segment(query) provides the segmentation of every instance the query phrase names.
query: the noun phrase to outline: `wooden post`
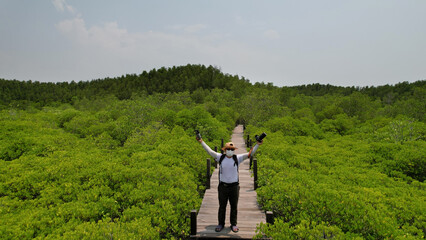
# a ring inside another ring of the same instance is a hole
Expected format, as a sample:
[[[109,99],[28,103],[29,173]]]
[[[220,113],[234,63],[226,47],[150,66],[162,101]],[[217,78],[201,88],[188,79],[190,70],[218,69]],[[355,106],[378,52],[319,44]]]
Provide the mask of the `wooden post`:
[[[273,212],[271,211],[267,211],[266,214],[266,221],[268,224],[272,224],[274,223],[274,219]]]
[[[210,174],[211,170],[210,169],[211,165],[211,161],[208,157],[207,160],[207,172],[206,176],[207,174],[206,185],[206,189],[210,189]]]
[[[191,228],[190,233],[190,235],[196,235],[197,233],[197,211],[195,210],[191,210],[190,221]]]
[[[258,186],[257,183],[257,160],[255,157],[253,160],[253,165],[254,181],[254,190],[256,190]]]
[[[217,161],[214,159],[213,158],[214,163],[214,167],[217,168]],[[214,151],[217,152],[217,146],[215,146]]]
[[[221,142],[221,152],[223,155],[223,150],[222,149],[224,146],[224,141],[222,137]]]

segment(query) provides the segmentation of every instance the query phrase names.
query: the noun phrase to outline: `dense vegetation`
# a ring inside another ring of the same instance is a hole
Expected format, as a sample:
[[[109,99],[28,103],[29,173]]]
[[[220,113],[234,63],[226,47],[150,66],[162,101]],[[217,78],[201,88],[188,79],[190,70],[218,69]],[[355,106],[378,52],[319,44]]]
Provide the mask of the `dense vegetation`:
[[[243,78],[227,75],[212,66],[188,65],[180,67],[155,69],[141,74],[76,83],[47,83],[0,80],[0,236],[4,239],[130,239],[189,238],[189,210],[199,208],[202,200],[206,153],[194,139],[193,130],[198,128],[210,146],[219,146],[221,138],[228,139],[235,123],[244,123],[249,136],[263,132],[269,133],[257,155],[259,162],[259,201],[263,208],[275,212],[275,225],[260,225],[258,237],[267,235],[277,239],[315,239],[319,238],[354,239],[422,239],[426,234],[425,177],[426,173],[425,112],[426,81],[374,87],[341,87],[317,84],[293,87],[279,87],[262,83],[251,84]]]
[[[216,140],[229,137],[228,128],[233,128],[215,119],[205,110],[192,104],[188,94],[168,95],[166,100],[161,96],[151,96],[146,99],[119,101],[113,98],[99,100],[98,107],[96,102],[77,102],[74,106],[64,105],[57,108],[45,107],[40,111],[32,109],[27,111],[12,109],[1,111],[0,154],[0,203],[0,234],[3,239],[26,239],[33,238],[100,239],[112,237],[121,239],[136,238],[148,239],[161,237],[166,238],[187,236],[189,231],[188,216],[191,209],[196,209],[200,204],[205,168],[202,149],[188,135],[195,127]]]

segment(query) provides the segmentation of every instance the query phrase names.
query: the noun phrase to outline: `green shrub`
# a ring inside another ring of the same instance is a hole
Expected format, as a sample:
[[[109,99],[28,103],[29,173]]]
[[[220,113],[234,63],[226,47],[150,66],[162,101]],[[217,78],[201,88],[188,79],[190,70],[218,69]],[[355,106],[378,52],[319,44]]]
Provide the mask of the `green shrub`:
[[[139,119],[118,114],[112,110],[84,114],[76,114],[72,117],[62,119],[64,129],[56,127],[58,118],[52,118],[53,109],[45,112],[29,113],[22,112],[12,120],[3,117],[0,124],[6,126],[0,130],[1,153],[0,170],[0,235],[6,239],[31,239],[35,238],[50,239],[101,239],[106,237],[156,239],[186,238],[189,234],[189,216],[190,210],[199,208],[205,175],[204,151],[194,137],[193,133],[170,122],[170,127],[159,121],[154,120],[136,128]],[[229,134],[224,125],[207,114],[205,119],[197,120],[196,124],[212,124],[215,130],[223,127],[224,131],[214,132],[213,138]],[[57,110],[57,114],[65,116],[64,110]],[[124,141],[123,148],[120,141]]]
[[[11,161],[17,159],[27,152],[31,150],[33,145],[33,143],[27,140],[23,139],[18,139],[8,144],[5,147],[4,146],[0,152],[0,159],[7,161]]]
[[[424,237],[424,213],[426,209],[424,203],[424,183],[410,179],[408,174],[424,176],[424,169],[420,166],[425,158],[423,152],[417,149],[424,149],[424,142],[414,142],[404,145],[384,142],[369,144],[370,139],[350,136],[330,135],[323,140],[304,136],[289,136],[280,130],[268,135],[257,154],[259,173],[258,199],[263,208],[274,213],[276,220],[273,226],[260,226],[258,237],[265,235],[279,239],[309,239],[326,238],[347,239],[357,238],[361,239],[418,238]],[[259,129],[248,126],[247,130],[251,132],[264,131],[268,133],[275,129],[274,120],[264,125],[272,128]],[[399,173],[405,181],[395,178],[391,173]],[[381,173],[391,171],[388,175]]]
[[[65,123],[66,123],[70,122],[73,118],[82,114],[82,113],[74,109],[70,108],[68,108],[61,112],[57,115],[57,120],[56,120],[59,127],[63,128]]]
[[[311,136],[317,138],[323,138],[323,133],[319,127],[312,121],[308,119],[303,119],[301,120],[290,117],[283,117],[281,118],[274,118],[265,122],[264,126],[269,129],[273,132],[280,131],[288,136]]]

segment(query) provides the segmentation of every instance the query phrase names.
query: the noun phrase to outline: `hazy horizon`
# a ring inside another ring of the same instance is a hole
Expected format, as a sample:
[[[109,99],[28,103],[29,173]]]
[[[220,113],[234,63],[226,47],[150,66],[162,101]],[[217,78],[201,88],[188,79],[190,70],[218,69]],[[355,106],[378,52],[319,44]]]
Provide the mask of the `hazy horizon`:
[[[314,1],[266,1],[262,2],[248,1],[153,1],[77,1],[67,0],[23,1],[0,0],[0,78],[11,80],[49,82],[89,81],[109,77],[113,78],[128,74],[137,74],[154,69],[192,64],[211,65],[219,68],[224,73],[243,77],[253,83],[259,82],[272,83],[276,86],[293,86],[318,83],[339,86],[372,86],[393,85],[403,82],[414,82],[426,79],[426,69],[423,58],[426,54],[426,16],[423,12],[426,7],[426,1],[414,0],[409,2],[392,0],[340,2],[336,0]]]

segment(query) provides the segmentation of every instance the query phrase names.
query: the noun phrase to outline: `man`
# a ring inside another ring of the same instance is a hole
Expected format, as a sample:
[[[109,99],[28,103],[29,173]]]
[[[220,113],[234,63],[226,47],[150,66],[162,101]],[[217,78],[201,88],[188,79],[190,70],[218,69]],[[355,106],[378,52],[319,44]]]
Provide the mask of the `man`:
[[[235,155],[234,152],[236,148],[232,142],[226,143],[222,150],[225,154],[215,152],[200,138],[196,138],[211,157],[212,156],[219,164],[219,177],[218,196],[219,200],[218,225],[214,231],[219,232],[224,228],[225,222],[225,217],[227,202],[229,201],[231,208],[230,215],[231,229],[234,233],[239,231],[237,225],[237,213],[239,193],[239,179],[238,168],[241,162],[255,154],[256,151],[263,141],[258,143],[251,149],[249,153]]]

